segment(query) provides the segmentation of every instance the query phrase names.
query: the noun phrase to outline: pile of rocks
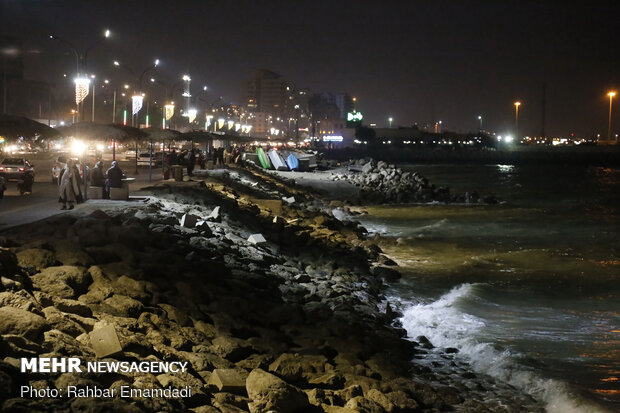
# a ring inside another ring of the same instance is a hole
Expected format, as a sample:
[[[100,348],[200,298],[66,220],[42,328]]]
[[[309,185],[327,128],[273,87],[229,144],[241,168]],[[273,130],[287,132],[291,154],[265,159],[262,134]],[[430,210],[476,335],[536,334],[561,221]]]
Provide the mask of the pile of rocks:
[[[431,344],[422,338],[416,342],[403,339],[404,330],[391,326],[394,315],[389,306],[382,311],[381,277],[394,278],[394,273],[374,264],[373,257],[390,266],[378,248],[356,236],[361,231],[317,210],[309,211],[297,205],[285,207],[279,220],[267,211],[247,201],[240,190],[211,191],[204,184],[180,183],[151,188],[151,202],[94,210],[80,209],[6,233],[0,247],[0,389],[1,411],[91,411],[296,412],[397,412],[450,410],[453,405],[466,412],[497,411],[500,402],[512,411],[527,411],[522,400],[501,400],[489,407],[486,394],[471,392],[471,386],[445,376],[440,379],[429,367],[412,363],[415,358],[423,358]],[[91,336],[103,328],[114,329],[121,351],[106,356],[105,360],[189,362],[189,371],[178,374],[128,373],[49,374],[19,373],[19,357],[79,357],[85,360],[96,360]],[[68,386],[115,389],[125,385],[143,389],[192,386],[192,397],[179,399],[163,398],[86,399],[78,398],[20,398],[20,386],[64,389]],[[456,378],[472,374],[467,365],[455,359],[453,351],[446,349],[441,358]],[[252,243],[257,233],[261,233],[267,242]],[[480,379],[476,388],[496,388]]]
[[[476,193],[462,195],[458,194],[451,194],[449,188],[432,184],[422,175],[418,172],[404,171],[392,164],[380,161],[362,159],[355,161],[350,161],[350,173],[344,174],[335,174],[332,180],[346,180],[360,187],[360,199],[368,204],[393,203],[430,202],[483,203],[497,203],[494,197],[490,196],[483,199]]]

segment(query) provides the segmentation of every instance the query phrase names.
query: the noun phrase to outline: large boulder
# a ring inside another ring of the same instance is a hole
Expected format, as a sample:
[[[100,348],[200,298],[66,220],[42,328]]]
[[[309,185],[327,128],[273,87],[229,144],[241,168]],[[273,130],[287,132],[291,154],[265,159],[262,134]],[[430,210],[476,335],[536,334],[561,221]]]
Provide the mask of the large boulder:
[[[21,336],[33,340],[38,339],[43,331],[50,327],[49,326],[44,318],[23,309],[12,307],[0,307],[0,335],[4,335],[7,334]]]
[[[56,259],[52,251],[38,248],[32,248],[30,249],[22,250],[16,254],[18,262],[21,267],[34,267],[37,271],[47,267],[56,265]]]
[[[274,411],[280,413],[286,413],[293,412],[308,407],[309,403],[307,396],[303,391],[293,386],[288,384],[279,378],[261,369],[253,369],[246,380],[246,390],[251,401],[248,405],[251,413]]]
[[[85,268],[72,266],[57,266],[46,268],[39,273],[32,276],[32,282],[35,288],[39,290],[61,298],[74,298],[80,294],[86,292],[88,286],[91,281],[90,275]]]

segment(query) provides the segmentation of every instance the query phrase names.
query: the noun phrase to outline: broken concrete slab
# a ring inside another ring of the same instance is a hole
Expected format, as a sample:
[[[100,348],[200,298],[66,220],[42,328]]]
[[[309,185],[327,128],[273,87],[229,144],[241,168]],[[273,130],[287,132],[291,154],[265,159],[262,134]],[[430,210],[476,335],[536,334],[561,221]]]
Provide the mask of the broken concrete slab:
[[[94,329],[89,335],[92,347],[97,357],[102,358],[121,352],[122,350],[115,328],[111,325],[104,325]]]
[[[194,228],[199,220],[201,218],[197,216],[192,214],[185,214],[181,217],[180,222],[180,226],[188,228]]]
[[[255,245],[261,245],[266,243],[267,242],[263,235],[261,234],[253,234],[251,235],[250,235],[247,241]]]
[[[212,211],[207,218],[207,221],[217,222],[221,222],[220,206],[216,206]]]

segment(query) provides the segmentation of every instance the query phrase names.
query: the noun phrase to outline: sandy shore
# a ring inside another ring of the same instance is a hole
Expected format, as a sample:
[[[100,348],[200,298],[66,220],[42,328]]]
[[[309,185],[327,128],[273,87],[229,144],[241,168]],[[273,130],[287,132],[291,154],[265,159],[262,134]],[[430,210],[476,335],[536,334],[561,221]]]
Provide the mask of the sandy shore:
[[[293,176],[298,185],[258,169],[220,171],[182,183],[166,182],[141,190],[144,200],[131,202],[102,202],[0,234],[0,268],[3,282],[0,293],[0,350],[0,398],[3,411],[121,411],[268,412],[430,412],[455,410],[467,412],[521,412],[538,410],[535,402],[525,396],[517,399],[499,385],[472,373],[466,364],[455,359],[456,349],[443,349],[444,363],[435,370],[423,361],[431,344],[422,337],[410,341],[394,322],[396,315],[383,296],[385,283],[397,280],[400,274],[354,220],[339,221],[331,211],[343,202],[331,202],[300,185],[331,191],[347,183],[329,181],[329,173]],[[100,360],[188,362],[189,369],[182,373],[19,373],[20,357],[79,357],[85,360],[98,360],[92,338],[102,331],[114,330],[121,350],[104,356]],[[126,386],[137,389],[192,388],[192,396],[177,398],[161,397],[93,398],[71,397],[20,397],[21,386],[56,389],[97,387],[112,390]]]

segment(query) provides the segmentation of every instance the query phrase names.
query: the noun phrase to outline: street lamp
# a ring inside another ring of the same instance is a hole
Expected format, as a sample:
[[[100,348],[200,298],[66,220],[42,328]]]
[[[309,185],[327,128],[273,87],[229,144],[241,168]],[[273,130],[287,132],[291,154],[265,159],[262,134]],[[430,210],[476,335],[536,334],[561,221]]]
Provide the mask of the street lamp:
[[[480,115],[478,116],[479,124],[479,130],[482,131],[482,116]]]
[[[116,60],[113,62],[115,66],[120,67],[128,71],[137,81],[138,91],[142,92],[143,83],[143,79],[146,74],[150,71],[154,69],[159,65],[160,61],[159,59],[155,59],[153,64],[144,69],[139,76],[128,66]]]
[[[393,127],[392,126],[393,118],[391,117],[388,118],[389,124],[389,128]]]
[[[610,91],[609,93],[608,91],[609,101],[609,112],[608,131],[608,139],[611,140],[611,129],[612,109],[612,100],[613,98],[616,94],[616,92]]]
[[[137,82],[137,89],[132,97],[132,126],[139,126],[138,114],[142,107],[144,97],[144,93],[142,92],[143,84],[143,79],[146,74],[150,71],[154,69],[159,65],[160,61],[159,59],[155,59],[153,64],[149,66],[142,71],[139,76],[128,66],[116,60],[113,61],[113,64],[118,67],[120,67],[128,71]],[[148,126],[148,112],[147,114],[146,122]],[[149,103],[147,98],[147,112],[148,110],[148,103]],[[128,87],[126,84],[126,88]]]
[[[518,138],[519,134],[518,115],[519,111],[519,107],[521,104],[521,102],[520,101],[516,101],[515,103],[514,101],[515,111],[515,116],[516,134],[516,138]]]
[[[183,75],[182,80],[186,82],[186,86],[185,91],[182,95],[182,96],[187,97],[187,102],[186,113],[187,111],[189,117],[189,112],[191,103],[190,98],[191,100],[190,85],[191,79],[189,75]]]
[[[103,37],[99,39],[89,47],[84,50],[82,54],[73,43],[53,34],[48,36],[50,39],[58,41],[68,46],[76,54],[76,77],[75,82],[76,100],[76,104],[78,112],[78,117],[80,112],[79,107],[88,94],[90,82],[87,77],[83,78],[80,76],[87,71],[87,62],[88,52],[106,39],[110,37],[111,33],[110,30],[105,30]]]

